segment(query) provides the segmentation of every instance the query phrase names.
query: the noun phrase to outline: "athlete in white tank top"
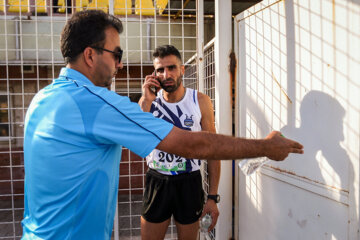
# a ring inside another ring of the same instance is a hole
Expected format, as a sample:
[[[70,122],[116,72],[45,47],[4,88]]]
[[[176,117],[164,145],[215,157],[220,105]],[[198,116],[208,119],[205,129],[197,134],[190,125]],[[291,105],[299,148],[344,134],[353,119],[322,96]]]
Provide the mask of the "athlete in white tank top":
[[[215,133],[214,118],[214,111],[210,97],[200,92],[190,89],[184,88],[182,78],[185,72],[185,67],[182,63],[181,56],[178,50],[174,46],[166,45],[157,48],[153,55],[154,72],[150,75],[146,75],[145,80],[142,86],[142,96],[139,102],[142,110],[148,112],[152,112],[154,116],[168,121],[174,124],[174,129],[179,128],[191,131],[205,131]],[[185,183],[189,179],[190,175],[196,174],[200,167],[200,160],[196,159],[188,159],[177,156],[162,151],[154,150],[147,159],[147,163],[150,168],[152,173],[155,171],[163,176],[162,178],[152,176],[146,181],[145,192],[147,196],[143,199],[151,200],[151,204],[143,204],[143,208],[153,212],[146,215],[150,220],[159,219],[157,215],[159,210],[167,216],[168,214],[167,209],[158,209],[159,204],[165,208],[165,204],[162,199],[155,197],[159,194],[169,195],[170,199],[187,196],[190,188],[195,187],[194,193],[200,191],[195,185]],[[193,204],[184,204],[188,207],[184,207],[179,204],[171,203],[175,208],[180,207],[182,212],[186,217],[188,222],[183,224],[175,219],[177,227],[178,236],[183,236],[187,239],[196,239],[198,234],[199,224],[197,220],[197,210],[192,211],[199,206],[194,201]],[[170,221],[169,217],[165,222],[157,223],[149,221],[142,216],[141,219],[141,233],[143,240],[151,235],[151,238],[162,239],[165,237],[167,227]],[[213,197],[217,196],[221,168],[220,161],[208,161],[207,168],[209,183],[208,194]],[[159,188],[156,192],[151,186],[155,182],[154,178],[159,181],[170,179],[180,179],[178,183],[186,184],[185,191],[178,191],[165,192]],[[203,206],[203,214],[210,214],[213,220],[209,230],[212,230],[216,223],[219,213],[216,202],[213,198],[208,198],[206,202]],[[193,148],[187,150],[196,152],[200,149]],[[159,94],[158,89],[163,89]],[[162,215],[160,221],[164,220]],[[162,145],[158,147],[164,149]],[[196,185],[201,187],[201,183]]]

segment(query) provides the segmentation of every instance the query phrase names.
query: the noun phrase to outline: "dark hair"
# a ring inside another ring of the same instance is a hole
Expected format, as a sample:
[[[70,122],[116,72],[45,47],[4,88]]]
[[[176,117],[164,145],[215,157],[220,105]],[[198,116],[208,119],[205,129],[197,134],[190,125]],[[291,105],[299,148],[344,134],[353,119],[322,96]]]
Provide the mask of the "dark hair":
[[[180,61],[181,63],[181,56],[178,50],[174,46],[170,45],[163,45],[156,48],[153,54],[153,58],[163,58],[170,55],[175,55]]]
[[[79,54],[83,52],[86,47],[92,46],[103,47],[105,43],[105,30],[110,27],[115,28],[119,34],[123,31],[123,27],[121,22],[119,19],[100,10],[85,10],[87,11],[76,12],[67,22],[65,26],[62,31],[60,40],[61,44],[61,51],[64,58],[66,64],[70,62],[74,62],[77,58]]]

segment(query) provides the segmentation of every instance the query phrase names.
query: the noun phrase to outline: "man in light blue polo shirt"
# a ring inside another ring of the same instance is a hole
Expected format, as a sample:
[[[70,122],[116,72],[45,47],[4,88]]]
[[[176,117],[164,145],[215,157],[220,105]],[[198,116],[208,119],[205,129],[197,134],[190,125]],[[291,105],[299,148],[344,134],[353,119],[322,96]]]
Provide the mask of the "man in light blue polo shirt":
[[[63,53],[70,68],[63,68],[58,79],[40,91],[33,99],[26,116],[24,148],[25,158],[25,214],[22,222],[24,239],[35,237],[47,239],[108,239],[111,235],[117,196],[119,167],[122,145],[145,158],[171,130],[173,126],[142,112],[137,103],[131,103],[127,97],[122,97],[107,89],[117,68],[123,68],[120,57],[119,34],[122,29],[121,22],[117,19],[99,12],[85,12],[74,16],[66,26],[61,40],[62,48],[79,38],[71,33],[68,27],[74,22],[95,21],[80,30],[84,33],[97,35],[103,29],[105,39],[111,39],[111,41],[95,41],[85,49],[78,47],[86,53],[78,58],[86,58],[82,64],[73,64],[72,60],[76,55],[76,51]],[[91,70],[83,70],[86,66],[100,64],[100,68],[94,69],[96,77],[90,77]],[[104,51],[100,54],[100,47],[114,51],[117,55]],[[107,70],[101,68],[106,62],[110,63]]]
[[[128,98],[120,96],[109,90],[113,76],[123,67],[121,60],[122,54],[119,35],[122,31],[121,21],[114,17],[98,10],[76,12],[68,21],[61,35],[61,50],[67,66],[61,70],[59,78],[36,94],[29,107],[26,115],[24,139],[25,171],[25,204],[22,239],[81,239],[110,239],[116,205],[121,150],[123,146],[143,157],[147,155],[155,148],[182,156],[203,159],[235,159],[264,156],[277,160],[283,160],[290,152],[302,153],[302,146],[298,143],[280,136],[280,132],[272,132],[266,139],[256,140],[249,140],[203,132],[190,132],[177,128],[163,120],[155,118],[149,113],[142,112],[138,104],[130,102]],[[191,149],[198,149],[194,153]]]

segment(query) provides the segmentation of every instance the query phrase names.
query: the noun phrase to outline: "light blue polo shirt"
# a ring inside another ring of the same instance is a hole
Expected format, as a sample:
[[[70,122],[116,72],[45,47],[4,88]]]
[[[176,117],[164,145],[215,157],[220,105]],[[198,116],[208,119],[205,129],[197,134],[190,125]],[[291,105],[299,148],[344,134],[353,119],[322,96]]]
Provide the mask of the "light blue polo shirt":
[[[143,113],[138,104],[130,102],[129,98],[121,96],[104,88],[95,86],[92,82],[79,72],[68,68],[63,68],[58,79],[40,91],[33,99],[26,114],[24,138],[25,172],[25,206],[23,224],[23,239],[48,239],[55,240],[74,239],[78,240],[87,239],[110,239],[112,230],[117,199],[118,179],[122,147],[125,147],[145,158],[168,134],[174,126],[165,121],[153,117],[151,113]]]

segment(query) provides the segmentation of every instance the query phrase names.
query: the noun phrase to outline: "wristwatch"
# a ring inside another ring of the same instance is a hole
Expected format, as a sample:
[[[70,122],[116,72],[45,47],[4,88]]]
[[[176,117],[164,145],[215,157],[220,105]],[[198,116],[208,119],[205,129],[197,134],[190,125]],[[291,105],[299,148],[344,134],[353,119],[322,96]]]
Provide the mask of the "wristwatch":
[[[214,203],[219,203],[220,201],[220,195],[216,194],[217,195],[208,195],[207,198],[210,199],[214,200],[216,202]]]

